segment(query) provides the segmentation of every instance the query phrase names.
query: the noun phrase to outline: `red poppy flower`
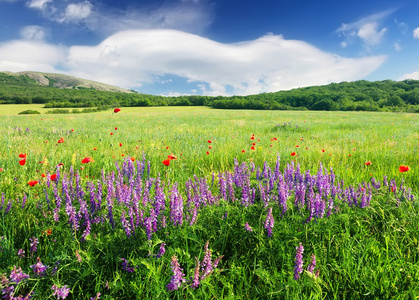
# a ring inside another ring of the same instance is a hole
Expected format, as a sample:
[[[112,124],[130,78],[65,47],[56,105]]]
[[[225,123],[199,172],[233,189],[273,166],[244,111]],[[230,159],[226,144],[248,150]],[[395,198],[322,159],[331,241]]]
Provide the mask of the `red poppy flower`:
[[[37,183],[38,185],[38,181],[36,180],[32,180],[34,181],[29,181],[28,184],[29,185],[32,187],[36,185]]]
[[[124,154],[121,154],[122,157],[124,157]]]
[[[26,158],[26,153],[24,154],[19,154],[19,158]]]
[[[296,145],[297,149],[299,146],[300,145]]]
[[[90,157],[87,157],[85,158],[81,161],[83,164],[91,162],[94,162],[94,159]]]
[[[273,147],[272,143],[270,146],[271,147]]]
[[[60,140],[58,140],[58,143],[64,143],[64,139],[62,136]]]
[[[113,135],[112,131],[110,134],[111,135]]]
[[[169,149],[169,146],[167,146],[166,149]]]
[[[118,145],[122,147],[122,143],[118,143],[120,144]]]
[[[254,135],[252,135],[250,139],[253,140],[255,139]]]
[[[170,164],[170,159],[167,159],[162,162],[165,166],[169,166]]]
[[[212,146],[207,147],[210,149],[212,149]]]
[[[114,113],[117,113],[121,111],[121,109],[119,108],[115,108],[114,111]]]
[[[295,156],[296,154],[297,153],[293,152],[292,151],[291,156]]]
[[[43,177],[46,177],[46,174],[44,173],[42,173],[41,176],[41,177],[45,178]]]
[[[399,167],[399,172],[405,172],[410,170],[409,166],[400,165],[402,166]]]
[[[117,130],[117,127],[115,127],[115,130]]]
[[[208,156],[209,152],[209,151],[207,151],[206,153]]]
[[[52,174],[50,177],[50,180],[54,181],[57,180],[57,175],[56,174]]]
[[[351,154],[347,155],[350,157],[351,157]]]
[[[135,157],[131,157],[130,160],[134,162],[135,161]]]
[[[325,152],[324,148],[323,150],[322,148],[322,152]]]
[[[71,132],[74,132],[74,129],[71,129]]]
[[[240,152],[245,153],[245,150],[244,149]]]
[[[364,163],[366,164],[364,165],[368,165],[366,166],[373,164],[369,161],[368,161]]]
[[[174,156],[173,152],[172,154],[168,155],[168,159],[172,160],[173,159],[178,159],[176,158],[178,157]]]
[[[1,172],[5,169],[2,168],[0,168],[0,172]]]
[[[253,146],[249,149],[254,150],[255,150],[255,147]]]
[[[208,140],[208,143],[212,143],[212,141],[210,140]]]
[[[255,144],[257,143],[252,143],[253,146],[257,145]]]
[[[23,159],[19,161],[19,163],[21,166],[25,165],[26,161],[26,158],[23,158]]]
[[[63,163],[59,163],[59,167],[63,167],[65,165]]]
[[[52,229],[49,229],[46,231],[47,235],[51,235],[52,231]]]

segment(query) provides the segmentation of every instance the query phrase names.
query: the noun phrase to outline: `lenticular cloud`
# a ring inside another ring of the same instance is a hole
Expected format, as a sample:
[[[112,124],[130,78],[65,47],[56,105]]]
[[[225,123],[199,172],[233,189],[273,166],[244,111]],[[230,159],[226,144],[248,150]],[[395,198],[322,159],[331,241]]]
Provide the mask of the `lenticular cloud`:
[[[280,35],[267,35],[254,40],[230,44],[221,43],[196,35],[176,30],[158,29],[148,30],[125,30],[112,35],[96,46],[72,46],[67,49],[57,46],[48,45],[41,41],[31,42],[30,47],[22,47],[22,42],[18,41],[0,44],[0,69],[7,69],[13,71],[31,70],[60,72],[60,68],[64,68],[71,75],[132,89],[137,89],[144,84],[152,84],[159,81],[159,77],[167,75],[180,77],[192,85],[191,94],[195,93],[207,95],[227,95],[234,94],[241,95],[271,92],[305,86],[327,84],[331,82],[350,81],[360,79],[377,69],[385,60],[386,56],[372,56],[356,58],[347,58],[325,52],[303,41],[287,40]],[[40,55],[32,55],[46,52],[38,50],[46,48],[55,52],[54,59]],[[30,56],[31,62],[24,59]]]

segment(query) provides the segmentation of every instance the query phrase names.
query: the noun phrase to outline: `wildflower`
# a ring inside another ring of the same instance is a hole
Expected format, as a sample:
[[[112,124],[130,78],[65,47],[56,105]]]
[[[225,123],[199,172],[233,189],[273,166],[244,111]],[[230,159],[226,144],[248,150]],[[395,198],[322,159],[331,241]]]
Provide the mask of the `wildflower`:
[[[26,158],[26,153],[22,154],[19,154],[19,158]]]
[[[170,164],[170,159],[167,159],[162,162],[165,166],[169,166]]]
[[[56,296],[58,300],[59,298],[64,299],[68,296],[70,289],[71,288],[67,288],[67,285],[65,285],[61,288],[58,288],[55,284],[50,288],[55,291],[54,292],[52,296]]]
[[[177,158],[173,153],[169,155],[168,154],[168,159],[173,160],[173,159],[177,159]]]
[[[71,132],[74,132],[74,129],[71,129]]]
[[[42,172],[41,177],[45,178],[47,176],[45,175],[47,174],[43,173]]]
[[[26,161],[26,158],[23,158],[23,159],[19,161],[19,163],[21,166],[25,165]]]
[[[30,277],[30,276],[24,273],[23,272],[20,266],[17,270],[15,265],[13,269],[11,272],[10,276],[10,280],[17,284],[21,281],[26,279]]]
[[[135,157],[131,157],[130,160],[134,162],[135,161]]]
[[[122,143],[119,143],[119,146],[122,147]]]
[[[85,163],[94,162],[93,158],[89,157],[86,157],[81,161],[84,165]]]
[[[207,151],[206,154],[209,155],[209,151]]]
[[[64,143],[64,139],[62,136],[59,141],[58,139],[58,144],[63,143]]]
[[[160,248],[156,256],[156,258],[160,258],[164,255],[165,251],[165,248],[166,244],[164,243],[163,242],[160,246]]]
[[[255,139],[254,134],[253,134],[250,139],[253,140]]]
[[[299,146],[300,145],[296,145],[297,149]]]
[[[32,187],[36,185],[37,183],[38,185],[38,181],[36,180],[31,180],[33,181],[29,181],[28,184],[29,185]]]
[[[122,258],[121,257],[122,263],[122,269],[127,272],[131,273],[135,271],[134,267],[130,265],[128,261],[126,259]]]
[[[79,263],[82,263],[82,258],[78,251],[78,248],[75,253],[75,255]]]
[[[115,131],[116,130],[119,128],[115,127]]]
[[[212,141],[210,140],[208,140],[208,143],[212,143]]]
[[[325,152],[324,148],[323,150],[322,148],[322,152]]]
[[[19,249],[17,253],[20,258],[26,257],[25,256],[24,253],[25,255],[25,250],[21,249]]]
[[[267,229],[267,233],[268,237],[271,237],[272,235],[272,230],[274,226],[274,219],[272,215],[272,208],[269,208],[268,213],[266,217],[264,225],[265,229]]]
[[[212,146],[207,147],[210,149],[212,149]]]
[[[90,298],[90,300],[99,300],[100,298],[101,293],[97,293],[96,296]]]
[[[295,156],[296,154],[297,153],[293,152],[292,151],[291,156]]]
[[[182,272],[183,270],[180,266],[177,260],[177,256],[173,256],[172,259],[171,267],[173,274],[171,277],[171,281],[170,283],[166,285],[168,291],[177,290],[181,285],[183,280],[184,281],[186,280],[183,278],[184,274]]]
[[[245,229],[250,232],[253,231],[252,227],[247,223],[249,222],[246,222],[245,225]]]
[[[111,135],[113,135],[112,131],[110,134]]]
[[[245,153],[245,150],[244,149],[240,152]]]
[[[314,254],[312,254],[311,257],[311,261],[308,266],[307,269],[307,271],[313,273],[314,270],[316,265],[316,258]]]
[[[255,150],[255,147],[253,146],[249,149],[254,150]]]
[[[114,111],[114,113],[117,113],[121,111],[121,109],[119,108],[115,108]]]
[[[303,254],[304,250],[302,243],[300,243],[296,248],[295,264],[294,273],[294,279],[297,280],[300,278],[300,274],[302,273],[303,269],[303,257],[302,252]]]
[[[366,164],[364,165],[368,165],[366,166],[373,164],[369,161],[368,161],[364,163]]]
[[[409,166],[400,165],[402,166],[399,167],[399,172],[405,172],[410,170]]]
[[[192,280],[192,286],[191,286],[193,289],[199,286],[200,283],[199,278],[199,273],[200,263],[197,257],[195,257],[196,263],[195,269],[194,272],[194,276]]]
[[[48,229],[46,232],[47,235],[51,235],[52,233],[52,229]]]
[[[30,246],[30,252],[34,253],[35,252],[37,251],[37,246],[39,243],[39,242],[37,238],[33,236],[33,237],[28,239],[31,241]]]
[[[39,257],[37,259],[37,263],[33,265],[30,266],[33,270],[36,276],[37,275],[41,276],[45,275],[46,271],[46,270],[48,267],[44,265],[41,261]]]

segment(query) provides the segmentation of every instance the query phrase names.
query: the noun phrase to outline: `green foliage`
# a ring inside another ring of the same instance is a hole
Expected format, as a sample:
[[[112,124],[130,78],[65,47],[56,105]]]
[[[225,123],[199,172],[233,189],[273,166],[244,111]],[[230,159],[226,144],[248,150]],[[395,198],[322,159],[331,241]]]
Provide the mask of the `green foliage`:
[[[23,111],[18,113],[19,114],[40,114],[40,112],[35,110],[27,110]]]

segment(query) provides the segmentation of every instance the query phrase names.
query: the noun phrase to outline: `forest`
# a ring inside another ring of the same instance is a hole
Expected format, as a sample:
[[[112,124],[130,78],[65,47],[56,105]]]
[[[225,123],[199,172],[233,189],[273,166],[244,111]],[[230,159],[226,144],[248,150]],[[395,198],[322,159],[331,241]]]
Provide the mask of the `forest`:
[[[130,93],[98,91],[94,89],[75,87],[71,89],[61,89],[48,86],[41,86],[27,76],[14,76],[4,73],[0,73],[0,104],[29,104],[33,103],[44,104],[46,108],[79,108],[117,106],[123,107],[138,106],[207,106],[220,109],[288,110],[365,111],[392,111],[419,112],[419,80],[394,81],[388,80],[371,82],[364,80],[349,82],[333,83],[322,86],[314,86],[270,93],[242,96],[213,96],[190,95],[171,97],[145,94],[134,92]]]

